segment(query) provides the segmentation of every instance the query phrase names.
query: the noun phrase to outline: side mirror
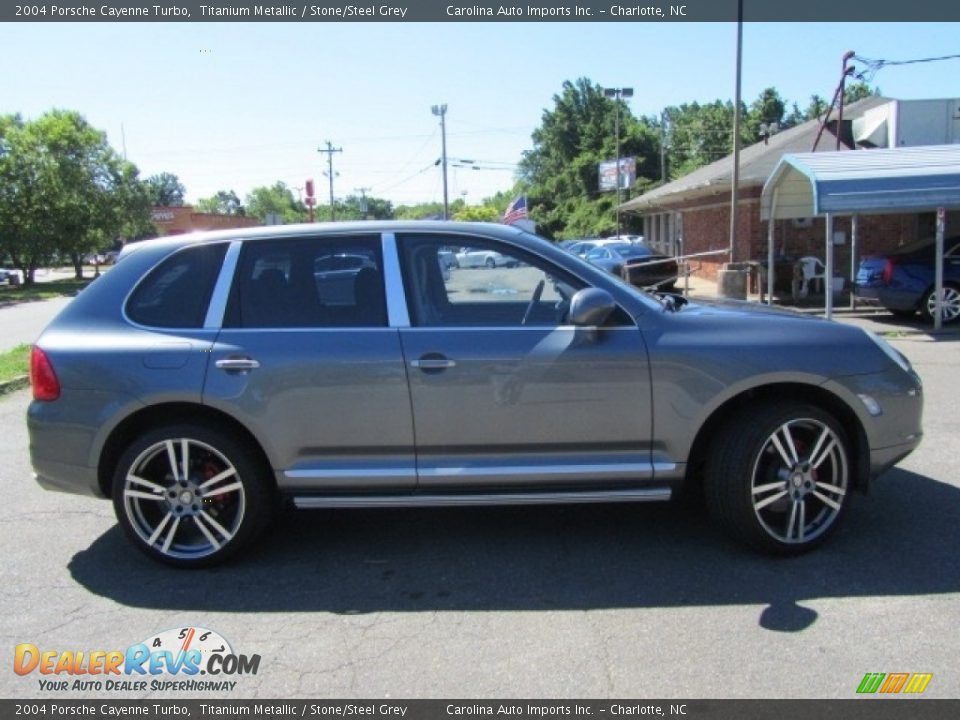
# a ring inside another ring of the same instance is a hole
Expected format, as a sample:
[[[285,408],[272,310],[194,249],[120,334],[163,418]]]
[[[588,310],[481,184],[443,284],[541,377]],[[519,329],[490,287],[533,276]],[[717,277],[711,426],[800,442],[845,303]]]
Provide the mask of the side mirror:
[[[571,324],[577,326],[602,326],[617,306],[612,297],[607,291],[597,288],[586,288],[577,292],[571,300],[568,317]]]

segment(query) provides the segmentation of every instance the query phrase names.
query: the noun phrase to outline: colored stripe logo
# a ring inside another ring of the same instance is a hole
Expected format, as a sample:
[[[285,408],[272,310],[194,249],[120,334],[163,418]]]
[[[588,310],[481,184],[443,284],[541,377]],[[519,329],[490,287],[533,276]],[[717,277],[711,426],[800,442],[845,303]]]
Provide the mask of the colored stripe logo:
[[[859,694],[920,694],[924,692],[933,677],[933,673],[866,673],[860,683],[856,691]]]

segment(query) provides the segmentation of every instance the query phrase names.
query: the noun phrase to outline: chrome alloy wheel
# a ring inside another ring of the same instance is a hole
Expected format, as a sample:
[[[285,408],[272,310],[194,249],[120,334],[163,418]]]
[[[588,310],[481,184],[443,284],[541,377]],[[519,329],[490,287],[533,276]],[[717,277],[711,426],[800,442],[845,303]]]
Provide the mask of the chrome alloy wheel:
[[[941,296],[941,319],[943,323],[948,323],[956,321],[960,315],[960,290],[950,286],[943,286]],[[932,291],[928,293],[926,300],[926,316],[931,319],[936,317],[936,292]]]
[[[235,537],[244,519],[246,500],[244,486],[234,465],[216,448],[199,440],[182,437],[163,440],[149,446],[129,465],[122,490],[123,509],[131,527],[146,546],[169,558],[195,560],[217,553]]]
[[[828,425],[818,419],[804,418],[787,421],[768,437],[757,457],[751,474],[751,493],[753,510],[762,528],[776,541],[792,545],[808,543],[826,532],[836,521],[842,509],[849,484],[849,464],[844,443]]]

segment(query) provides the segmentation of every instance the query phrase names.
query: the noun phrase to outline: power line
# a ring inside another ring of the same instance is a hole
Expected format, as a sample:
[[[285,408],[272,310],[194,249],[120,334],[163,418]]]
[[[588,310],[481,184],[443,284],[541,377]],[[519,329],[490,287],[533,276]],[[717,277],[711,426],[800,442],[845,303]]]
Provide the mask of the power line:
[[[886,66],[897,66],[935,62],[954,59],[960,59],[960,54],[951,54],[942,56],[904,60],[899,60],[871,59],[855,55],[853,59],[866,66],[866,70],[856,74],[857,79],[867,82],[871,82],[877,73]]]

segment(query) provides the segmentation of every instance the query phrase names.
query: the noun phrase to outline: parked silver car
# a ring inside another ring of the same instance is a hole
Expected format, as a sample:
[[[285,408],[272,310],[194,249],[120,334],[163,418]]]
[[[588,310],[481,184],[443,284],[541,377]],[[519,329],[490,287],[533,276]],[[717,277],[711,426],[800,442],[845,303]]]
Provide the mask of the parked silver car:
[[[32,460],[39,483],[46,488],[112,498],[119,522],[135,545],[153,558],[181,567],[218,563],[255,539],[283,498],[302,508],[382,507],[667,500],[682,487],[703,487],[710,510],[733,536],[760,550],[789,555],[817,546],[838,526],[852,492],[911,452],[921,440],[922,383],[904,358],[880,339],[850,326],[747,304],[698,304],[648,294],[534,236],[503,225],[370,222],[222,231],[150,241],[84,290],[45,330],[32,352],[33,397],[28,416]],[[443,273],[439,256],[450,246],[495,251],[517,267],[508,273]],[[317,270],[329,258],[356,258],[347,287],[342,274]]]

